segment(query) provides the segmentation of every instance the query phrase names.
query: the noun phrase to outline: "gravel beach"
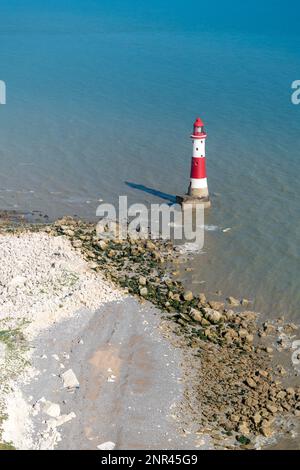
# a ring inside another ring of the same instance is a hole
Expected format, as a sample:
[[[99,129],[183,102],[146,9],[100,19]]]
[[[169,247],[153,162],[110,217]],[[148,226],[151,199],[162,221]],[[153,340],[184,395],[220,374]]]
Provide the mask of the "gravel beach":
[[[185,288],[178,277],[180,265],[186,262],[184,249],[174,247],[170,241],[118,237],[118,225],[109,223],[99,235],[93,224],[70,218],[64,218],[50,225],[7,226],[0,236],[0,259],[2,267],[0,277],[0,347],[1,374],[0,399],[2,448],[32,449],[177,449],[257,449],[274,446],[288,438],[293,448],[299,434],[300,399],[299,370],[291,364],[294,341],[297,337],[298,325],[285,323],[282,317],[272,322],[260,322],[258,313],[250,310],[251,304],[247,299],[230,297],[209,299],[202,293],[197,295]]]

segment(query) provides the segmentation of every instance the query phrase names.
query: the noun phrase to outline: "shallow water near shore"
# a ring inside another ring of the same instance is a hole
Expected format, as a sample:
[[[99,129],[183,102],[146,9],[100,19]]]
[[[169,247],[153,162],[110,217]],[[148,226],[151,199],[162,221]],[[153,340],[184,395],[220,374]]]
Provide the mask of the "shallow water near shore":
[[[185,278],[195,289],[247,297],[255,301],[254,307],[272,317],[284,313],[290,319],[297,320],[300,297],[298,271],[300,226],[298,192],[300,137],[300,108],[291,104],[291,81],[298,79],[300,39],[298,30],[293,23],[284,32],[284,17],[280,25],[280,37],[275,27],[248,27],[241,12],[234,10],[235,25],[225,18],[226,28],[218,16],[207,26],[199,20],[199,24],[189,15],[182,16],[182,10],[177,3],[172,14],[155,2],[149,16],[129,5],[127,14],[119,4],[114,15],[87,2],[85,13],[82,2],[76,0],[74,11],[37,8],[34,1],[27,11],[3,6],[0,49],[1,77],[7,83],[7,104],[0,107],[0,150],[1,160],[0,183],[1,209],[40,210],[52,219],[65,214],[75,214],[88,219],[94,218],[99,200],[116,203],[119,195],[128,194],[129,202],[164,202],[148,189],[174,195],[187,189],[191,151],[189,133],[194,116],[200,114],[206,124],[209,186],[212,197],[212,208],[206,215],[205,225],[217,227],[214,231],[207,230],[203,253],[189,258],[194,272]],[[276,8],[271,12],[277,22]]]

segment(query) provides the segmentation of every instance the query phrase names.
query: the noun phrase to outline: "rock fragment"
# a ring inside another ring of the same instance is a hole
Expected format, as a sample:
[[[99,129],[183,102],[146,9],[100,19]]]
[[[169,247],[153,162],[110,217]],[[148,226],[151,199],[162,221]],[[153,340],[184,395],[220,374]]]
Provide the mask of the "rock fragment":
[[[139,293],[140,291],[140,295],[143,297],[146,297],[148,294],[148,289],[145,287],[141,288],[140,287]]]
[[[229,304],[233,307],[238,307],[240,305],[240,301],[237,299],[231,296],[230,296],[226,299]]]
[[[80,385],[78,380],[75,374],[72,369],[70,369],[60,375],[63,381],[63,384],[64,388],[72,389],[77,388],[79,388]]]
[[[192,291],[188,291],[184,292],[184,293],[183,297],[185,301],[189,301],[193,300],[194,297]]]
[[[116,444],[115,443],[111,441],[106,441],[108,442],[105,442],[97,446],[98,449],[101,450],[113,450],[116,446]]]
[[[55,403],[49,402],[51,401],[46,401],[43,406],[43,412],[50,416],[54,418],[56,418],[60,416],[60,405]]]

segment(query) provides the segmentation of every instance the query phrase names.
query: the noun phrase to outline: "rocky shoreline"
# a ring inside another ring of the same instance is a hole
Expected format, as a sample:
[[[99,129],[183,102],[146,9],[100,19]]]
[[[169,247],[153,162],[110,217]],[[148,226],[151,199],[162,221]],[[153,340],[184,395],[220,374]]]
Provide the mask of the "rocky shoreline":
[[[185,380],[185,399],[178,409],[178,419],[187,432],[195,432],[199,435],[209,434],[213,438],[216,448],[259,448],[271,442],[281,433],[295,432],[300,413],[300,383],[292,386],[286,378],[287,372],[281,364],[274,365],[274,355],[282,346],[282,335],[291,339],[297,330],[297,325],[284,323],[282,318],[275,322],[260,324],[258,314],[250,310],[248,300],[229,297],[225,301],[208,300],[203,293],[198,295],[185,289],[179,280],[177,267],[182,258],[180,247],[174,247],[170,241],[156,240],[128,236],[126,240],[118,239],[118,226],[109,222],[101,232],[97,232],[94,224],[70,218],[64,218],[49,225],[2,226],[1,231],[23,232],[27,230],[45,232],[53,236],[63,236],[69,239],[74,249],[80,252],[94,271],[103,273],[107,279],[120,287],[124,292],[136,296],[140,302],[150,301],[162,311],[161,331],[183,350],[186,359],[183,365]],[[278,348],[274,350],[274,344],[278,344]]]

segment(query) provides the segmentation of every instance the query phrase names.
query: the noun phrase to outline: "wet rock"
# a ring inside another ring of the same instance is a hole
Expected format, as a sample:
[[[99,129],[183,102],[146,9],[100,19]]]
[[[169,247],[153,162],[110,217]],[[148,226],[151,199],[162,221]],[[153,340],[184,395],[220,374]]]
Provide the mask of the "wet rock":
[[[264,331],[266,335],[271,335],[275,334],[276,330],[275,326],[271,324],[265,323],[263,325]]]
[[[188,291],[184,292],[184,293],[183,297],[185,301],[189,301],[193,300],[194,297],[192,291]]]
[[[238,430],[242,435],[250,436],[250,432],[248,424],[245,422],[243,422],[239,425]]]
[[[107,246],[107,242],[103,240],[100,240],[97,244],[101,250],[106,250],[108,245]]]
[[[287,394],[286,393],[286,392],[282,390],[278,392],[277,397],[280,401],[281,400],[285,398]]]
[[[118,222],[112,220],[108,220],[105,226],[105,232],[107,232],[113,234],[114,236],[118,236],[119,234],[120,227]]]
[[[105,232],[105,226],[101,220],[96,226],[96,232],[98,236],[99,236]]]
[[[261,408],[261,409],[260,411],[263,418],[268,418],[270,414],[266,408]]]
[[[235,423],[238,423],[240,421],[240,417],[241,416],[237,415],[234,414],[230,416],[231,421]]]
[[[284,409],[285,410],[289,412],[291,409],[292,408],[291,405],[290,405],[286,402],[284,402],[281,404]]]
[[[203,309],[205,316],[205,318],[214,324],[219,323],[222,318],[222,314],[219,312],[210,308],[205,308]]]
[[[266,347],[265,350],[268,354],[272,354],[273,352],[273,348],[269,347]]]
[[[92,269],[94,270],[98,268],[98,263],[96,262],[89,262],[89,266],[91,270]]]
[[[248,377],[246,380],[246,384],[251,388],[256,388],[257,386],[256,382],[252,379],[254,378]]]
[[[237,337],[238,339],[238,334],[235,330],[230,328],[231,329],[228,329],[224,336],[225,339],[228,344],[229,344],[235,340]]]
[[[145,287],[139,289],[141,290],[139,291],[141,296],[144,297],[146,297],[148,294],[148,289]]]
[[[242,318],[248,321],[256,321],[257,317],[257,313],[252,311],[245,311],[240,314],[241,318]]]
[[[240,305],[240,301],[237,299],[231,296],[230,296],[226,299],[230,306],[231,305],[233,307],[238,307]]]
[[[186,314],[182,312],[180,312],[181,319],[182,317],[186,322],[190,322],[191,320],[191,318]]]
[[[76,234],[75,233],[73,230],[69,229],[65,230],[64,229],[64,234],[70,237],[72,237]]]
[[[255,413],[253,417],[253,421],[256,426],[260,424],[262,420],[262,418],[260,414],[259,413]]]
[[[287,372],[283,366],[281,365],[280,364],[277,368],[279,374],[282,375],[286,375],[287,373]]]
[[[298,328],[295,324],[291,323],[284,325],[283,328],[283,332],[288,335],[290,335],[294,333],[294,332],[298,330]]]
[[[81,248],[82,246],[82,241],[77,239],[75,240],[73,240],[72,243],[73,247],[76,248]]]
[[[62,224],[58,224],[58,228],[63,232],[67,231],[69,228],[69,226],[67,225]]]
[[[266,406],[266,408],[270,413],[275,414],[278,410],[278,408],[274,405],[272,403],[268,403]]]
[[[210,322],[203,317],[200,322],[202,327],[210,326]]]
[[[265,378],[268,377],[269,374],[268,371],[263,370],[259,370],[258,372],[260,376],[265,377]]]
[[[222,311],[224,308],[224,304],[223,302],[215,301],[209,301],[209,304],[211,308],[218,311]]]
[[[254,339],[254,336],[251,334],[247,334],[245,338],[246,342],[249,343],[253,343]]]
[[[248,334],[248,331],[247,330],[242,328],[242,329],[239,330],[239,336],[242,338],[246,338]]]
[[[151,251],[155,251],[156,250],[156,246],[151,240],[147,240],[146,244],[146,248]]]
[[[228,310],[225,314],[224,312],[224,317],[229,321],[233,321],[235,319],[236,315],[236,313],[232,310]]]
[[[147,282],[147,280],[144,276],[140,276],[139,279],[139,285],[144,286],[146,286]]]
[[[178,294],[173,294],[173,300],[178,301],[176,302],[180,302],[180,295]]]
[[[271,437],[273,434],[272,423],[273,425],[272,421],[267,420],[263,420],[262,424],[261,425],[261,430],[262,434],[266,437]]]
[[[203,316],[199,310],[192,308],[191,307],[190,314],[191,318],[195,321],[200,322],[203,320]],[[209,324],[208,321],[207,323]]]

